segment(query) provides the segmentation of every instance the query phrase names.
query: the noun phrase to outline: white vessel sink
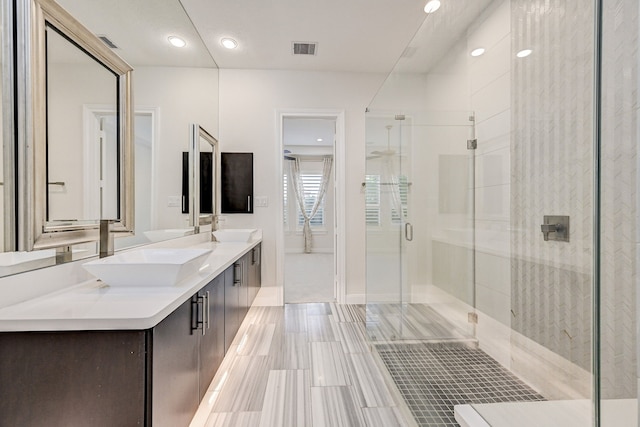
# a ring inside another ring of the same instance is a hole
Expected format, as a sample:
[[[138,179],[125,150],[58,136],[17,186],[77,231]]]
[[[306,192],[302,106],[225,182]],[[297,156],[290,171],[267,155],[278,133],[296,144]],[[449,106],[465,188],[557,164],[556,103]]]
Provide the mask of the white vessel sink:
[[[154,242],[167,240],[185,236],[193,234],[193,228],[187,228],[185,229],[164,229],[152,230],[144,231],[144,235],[151,241]]]
[[[218,242],[249,242],[253,234],[258,229],[222,229],[220,230],[216,230],[212,232]]]
[[[0,276],[4,276],[18,273],[34,269],[55,265],[55,250],[51,249],[49,250],[41,250],[29,252],[8,252],[0,253]]]
[[[172,286],[184,279],[198,272],[212,251],[211,249],[140,249],[88,262],[83,265],[84,268],[110,286]]]

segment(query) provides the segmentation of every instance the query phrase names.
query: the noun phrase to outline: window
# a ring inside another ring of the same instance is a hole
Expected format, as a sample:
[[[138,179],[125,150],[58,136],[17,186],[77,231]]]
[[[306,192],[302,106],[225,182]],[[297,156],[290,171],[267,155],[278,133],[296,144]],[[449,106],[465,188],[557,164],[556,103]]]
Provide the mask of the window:
[[[304,217],[301,212],[297,200],[293,197],[290,204],[289,194],[294,195],[294,190],[288,187],[293,184],[289,179],[288,174],[283,174],[283,194],[284,224],[286,229],[294,225],[299,229],[303,227],[304,223]],[[310,214],[313,207],[318,197],[322,175],[311,173],[303,173],[301,178],[304,189],[305,207],[307,214]],[[325,227],[324,206],[325,202],[324,198],[315,216],[311,219],[310,223],[311,227]],[[297,223],[289,224],[289,217],[297,218]],[[289,210],[295,210],[292,212]]]
[[[366,223],[368,225],[373,225],[380,226],[380,175],[365,175],[365,201]]]
[[[285,227],[287,226],[289,221],[288,220],[289,215],[288,212],[289,208],[288,203],[288,175],[285,173],[283,176],[283,220]]]
[[[406,176],[402,175],[397,177],[398,184],[401,203],[401,207],[403,215],[406,219],[408,212],[407,208],[408,200],[408,181]],[[395,208],[392,208],[392,223],[401,223],[401,219],[399,214]]]
[[[383,222],[383,217],[385,223],[401,224],[401,215],[392,205],[381,207],[381,193],[386,193],[392,191],[391,182],[381,182],[381,175],[365,175],[365,201],[366,225],[380,226]],[[408,194],[409,184],[406,176],[402,175],[397,177],[402,212],[405,217],[408,215]],[[385,198],[385,205],[392,201],[389,199]],[[386,215],[381,212],[384,207]]]
[[[300,174],[304,189],[304,200],[305,210],[308,216],[309,216],[315,203],[318,198],[322,176],[321,174]],[[324,226],[324,198],[315,216],[311,219],[310,224],[313,227],[320,227]],[[298,208],[298,224],[301,228],[304,224],[304,217]]]

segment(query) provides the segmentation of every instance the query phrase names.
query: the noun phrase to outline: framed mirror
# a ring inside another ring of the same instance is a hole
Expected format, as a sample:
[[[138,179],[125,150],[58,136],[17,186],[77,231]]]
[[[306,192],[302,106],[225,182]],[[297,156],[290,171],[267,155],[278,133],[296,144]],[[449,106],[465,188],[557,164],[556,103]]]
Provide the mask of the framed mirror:
[[[186,211],[190,202],[189,193],[182,199],[182,152],[186,153],[187,161],[190,149],[192,124],[197,123],[213,136],[218,134],[218,68],[183,8],[179,0],[111,0],[107,2],[88,2],[84,0],[57,0],[61,5],[95,34],[99,35],[120,56],[135,69],[134,119],[135,181],[135,235],[114,240],[116,250],[185,236],[195,233],[194,221]],[[183,47],[176,47],[169,42],[177,35],[186,43]]]
[[[217,189],[219,181],[218,173],[219,155],[218,141],[201,126],[194,123],[191,127],[191,141],[189,155],[189,193],[190,197],[189,206],[190,220],[198,234],[202,225],[211,225],[211,230],[215,229],[217,213],[217,200],[218,194]]]
[[[117,233],[129,233],[133,231],[133,113],[131,101],[131,67],[62,7],[50,0],[28,0],[29,13],[22,37],[31,48],[30,55],[24,58],[30,91],[25,98],[27,123],[31,124],[27,131],[26,170],[32,171],[25,181],[28,198],[24,201],[25,207],[22,211],[31,227],[24,228],[27,235],[22,241],[22,250],[44,249],[98,240],[100,219],[114,219],[113,231]],[[94,132],[88,135],[83,124],[83,115],[87,105],[97,105],[110,113],[93,123]]]

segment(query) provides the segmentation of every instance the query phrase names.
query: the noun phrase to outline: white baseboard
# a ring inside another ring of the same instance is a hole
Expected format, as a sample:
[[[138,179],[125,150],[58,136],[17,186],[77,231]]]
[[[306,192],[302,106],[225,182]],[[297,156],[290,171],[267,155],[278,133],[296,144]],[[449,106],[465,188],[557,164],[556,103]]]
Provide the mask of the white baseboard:
[[[345,299],[345,303],[348,304],[366,304],[366,295],[364,294],[347,294]]]
[[[267,287],[263,286],[260,289],[252,305],[257,306],[283,306],[283,288],[280,286],[271,286]]]

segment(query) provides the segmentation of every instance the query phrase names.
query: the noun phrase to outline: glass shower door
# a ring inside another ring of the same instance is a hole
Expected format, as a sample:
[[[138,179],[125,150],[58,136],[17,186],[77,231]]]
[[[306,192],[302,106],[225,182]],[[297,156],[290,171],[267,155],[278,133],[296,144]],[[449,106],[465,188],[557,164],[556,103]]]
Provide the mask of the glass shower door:
[[[402,147],[401,142],[401,126],[392,116],[381,114],[367,116],[366,130],[367,146],[366,173],[363,188],[365,196],[366,226],[366,271],[367,331],[371,339],[377,341],[392,341],[402,336],[402,284],[405,277],[402,252],[403,240],[403,229],[402,218],[398,216],[399,187],[397,183],[402,171],[401,166]]]
[[[386,115],[372,111],[367,117],[367,137],[368,145],[365,190],[367,218],[367,329],[371,338],[378,341],[467,339],[473,336],[473,315],[475,301],[474,280],[473,183],[474,173],[473,150],[467,149],[467,140],[473,139],[473,122],[468,112],[415,112],[403,115]]]

